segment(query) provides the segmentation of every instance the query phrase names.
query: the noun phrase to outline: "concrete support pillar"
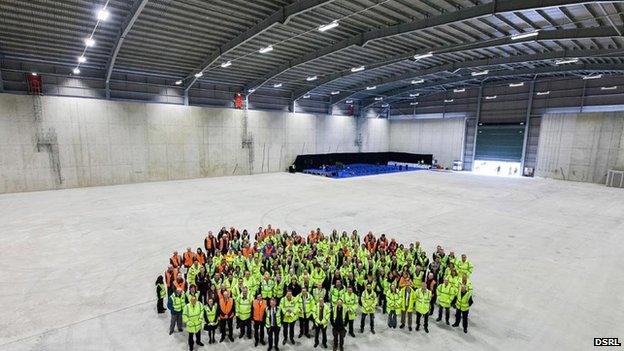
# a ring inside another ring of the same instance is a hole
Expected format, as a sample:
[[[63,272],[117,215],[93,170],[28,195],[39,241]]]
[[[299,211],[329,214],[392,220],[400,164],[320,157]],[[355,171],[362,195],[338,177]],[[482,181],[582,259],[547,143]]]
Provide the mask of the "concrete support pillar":
[[[531,83],[529,91],[526,116],[525,119],[525,125],[523,145],[522,151],[521,162],[521,170],[523,176],[524,174],[524,169],[526,158],[526,154],[528,139],[529,128],[530,122],[530,118],[532,113],[534,93],[535,83],[535,78]]]
[[[474,136],[472,152],[472,157],[473,157],[471,165],[471,171],[475,170],[474,169],[475,162],[476,158],[476,147],[478,135],[478,132],[480,120],[482,106],[483,90],[483,83],[479,88],[476,116]]]

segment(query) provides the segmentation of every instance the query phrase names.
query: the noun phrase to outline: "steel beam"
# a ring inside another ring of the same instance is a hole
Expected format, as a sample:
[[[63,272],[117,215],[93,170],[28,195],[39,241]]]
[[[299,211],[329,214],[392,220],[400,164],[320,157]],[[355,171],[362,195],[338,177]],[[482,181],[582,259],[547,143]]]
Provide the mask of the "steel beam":
[[[493,71],[488,74],[487,78],[498,77],[511,77],[527,75],[553,74],[558,73],[567,73],[583,71],[602,72],[608,71],[615,72],[624,72],[624,66],[620,64],[572,64],[553,67],[546,67],[512,70],[514,69],[508,69]],[[451,79],[420,85],[417,89],[423,89],[443,86],[448,84],[459,83],[470,81],[486,77],[475,77],[470,74],[456,77]],[[416,90],[414,87],[410,86],[391,90],[378,95],[386,96],[386,98],[390,98]],[[377,102],[370,98],[365,100],[363,104],[364,108],[369,108]],[[383,102],[387,102],[385,98]]]
[[[528,140],[528,136],[530,123],[530,119],[533,106],[534,93],[535,85],[535,78],[531,82],[529,92],[525,122],[525,126],[523,144],[521,159],[521,165],[520,170],[524,176],[524,169],[526,161],[526,153]]]
[[[187,92],[196,82],[199,78],[194,76],[195,73],[202,72],[207,69],[226,54],[237,48],[264,32],[279,24],[286,24],[294,17],[323,5],[333,2],[334,0],[301,0],[287,6],[283,7],[234,38],[222,45],[206,57],[198,69],[188,74],[185,79],[190,79],[189,83],[184,86]]]
[[[450,54],[486,48],[498,47],[527,42],[535,42],[557,40],[586,39],[617,36],[618,32],[611,27],[595,27],[593,28],[567,29],[546,31],[540,32],[536,37],[513,40],[509,37],[504,37],[486,41],[480,41],[462,45],[449,45],[423,50],[415,50],[411,52],[386,58],[383,63],[377,63],[366,65],[366,71],[405,60],[411,59],[413,56],[430,52],[437,54]],[[342,78],[362,73],[353,73],[349,70],[332,74],[315,81],[313,86],[308,86],[299,90],[295,91],[295,98],[301,97],[322,85],[336,81]],[[395,78],[390,78],[383,80],[371,81],[369,85],[380,85],[398,80]],[[352,95],[338,95],[338,99],[332,99],[332,103],[336,103],[341,101],[350,97]]]
[[[117,37],[111,54],[106,65],[106,77],[105,81],[106,87],[106,94],[107,98],[110,98],[110,88],[109,86],[116,59],[119,52],[126,37],[132,28],[134,24],[147,4],[148,0],[136,0],[131,10],[129,15],[122,24],[120,31]]]
[[[603,4],[599,4],[599,5],[601,9],[604,13],[607,19],[607,20],[610,24],[617,32],[619,36],[622,36],[622,30],[619,28],[618,27],[611,18],[607,11],[606,10]]]
[[[481,84],[479,88],[479,91],[477,104],[476,119],[474,131],[473,143],[472,148],[472,152],[471,171],[475,170],[474,169],[476,157],[476,146],[478,134],[478,127],[480,122],[480,118],[482,109],[483,85],[483,84]]]
[[[556,7],[562,7],[583,4],[595,4],[603,1],[569,0],[495,0],[492,2],[442,14],[438,16],[426,18],[373,30],[352,36],[334,44],[296,58],[284,63],[258,79],[245,86],[246,91],[253,88],[257,89],[275,77],[290,69],[341,50],[354,45],[363,46],[372,41],[411,33],[420,30],[445,25],[511,12],[518,12],[530,10],[545,9]],[[609,4],[614,1],[604,1]]]

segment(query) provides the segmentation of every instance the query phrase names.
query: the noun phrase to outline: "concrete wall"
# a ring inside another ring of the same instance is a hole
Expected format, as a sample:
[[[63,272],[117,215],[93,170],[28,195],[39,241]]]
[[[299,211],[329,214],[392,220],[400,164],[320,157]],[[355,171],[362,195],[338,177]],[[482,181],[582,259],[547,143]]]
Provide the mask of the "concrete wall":
[[[541,124],[536,175],[543,177],[587,182],[602,183],[606,182],[606,174],[608,169],[624,169],[624,112],[605,112],[603,113],[554,114],[543,116]]]
[[[255,111],[248,111],[248,134],[252,137],[253,145],[251,159],[248,148],[242,148],[244,112],[238,110],[124,102],[90,99],[55,97],[41,97],[42,116],[37,121],[33,96],[0,94],[0,193],[192,178],[214,176],[285,171],[299,153],[356,152],[356,119],[348,117]],[[388,120],[362,121],[361,130],[364,151],[388,151]]]
[[[448,168],[452,167],[452,160],[462,160],[462,155],[465,133],[465,118],[451,118],[449,119],[434,119],[390,120],[390,149],[393,151],[429,154],[433,154],[438,163]]]

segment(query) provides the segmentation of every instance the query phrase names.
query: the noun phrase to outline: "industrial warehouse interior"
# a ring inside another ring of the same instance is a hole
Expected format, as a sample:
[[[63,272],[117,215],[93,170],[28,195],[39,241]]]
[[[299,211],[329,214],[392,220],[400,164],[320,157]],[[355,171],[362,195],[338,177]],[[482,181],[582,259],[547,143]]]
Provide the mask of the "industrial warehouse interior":
[[[0,307],[0,350],[382,350],[591,350],[605,345],[620,350],[624,333],[624,239],[624,1],[493,0],[0,0]]]

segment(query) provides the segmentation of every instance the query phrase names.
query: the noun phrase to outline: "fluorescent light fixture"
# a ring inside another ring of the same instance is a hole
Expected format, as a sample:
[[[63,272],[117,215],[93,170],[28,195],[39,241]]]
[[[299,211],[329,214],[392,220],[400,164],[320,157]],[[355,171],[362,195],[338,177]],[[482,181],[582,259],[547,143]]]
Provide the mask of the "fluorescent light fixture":
[[[222,69],[223,68],[226,68],[232,65],[232,62],[230,61],[228,61],[221,64]]]
[[[260,50],[259,48],[259,53],[263,53],[261,54],[267,53],[273,50],[273,46],[271,45],[269,45],[269,46],[261,48]]]
[[[81,73],[79,72],[81,72],[79,68],[74,68],[72,72],[74,72],[72,73],[76,75]]]
[[[182,84],[182,80],[177,80],[175,83],[175,85],[181,85]]]
[[[471,75],[474,76],[480,76],[489,74],[489,70],[483,70],[485,71],[476,72],[472,72]]]
[[[550,91],[544,91],[542,92],[537,92],[536,95],[540,96],[549,95],[550,93]]]
[[[306,80],[309,81],[314,81],[318,79],[318,77],[316,76],[310,76],[312,77],[307,77]]]
[[[425,80],[423,79],[419,79],[417,80],[413,80],[412,79],[411,84],[421,84],[425,82]]]
[[[539,31],[532,31],[534,32],[516,34],[511,37],[512,40],[518,40],[533,37],[538,35],[539,33]]]
[[[93,47],[95,44],[95,40],[93,38],[89,37],[84,40],[85,45],[88,47]]]
[[[454,93],[462,93],[466,91],[466,89],[464,88],[460,88],[462,89],[454,89]]]
[[[602,74],[597,74],[599,75],[591,75],[585,76],[584,75],[583,80],[587,80],[598,79],[602,78]]]
[[[419,102],[411,102],[410,104],[411,106],[415,106],[419,104]]]
[[[619,87],[615,86],[612,86],[608,87],[601,87],[601,90],[605,91],[610,90],[615,90]]]
[[[366,90],[373,90],[377,88],[377,86],[368,86],[367,85]]]
[[[375,101],[382,101],[383,99],[383,97],[375,97]]]
[[[303,96],[304,99],[308,99],[312,96],[309,94],[307,94]]]
[[[351,72],[357,72],[365,70],[365,66],[358,66],[360,67],[355,67],[351,68]]]
[[[346,100],[345,103],[350,104],[354,103],[353,102],[353,100]]]
[[[78,62],[81,63],[85,63],[87,60],[85,56],[81,56],[79,57],[78,58]]]
[[[414,94],[410,94],[410,97],[413,97],[411,98],[415,97],[419,97],[420,95],[420,93],[416,93]]]
[[[430,52],[425,54],[415,55],[414,58],[416,60],[420,60],[426,58],[432,57],[433,56],[433,52]]]
[[[281,83],[277,83],[272,86],[275,88],[279,88],[283,86],[283,84]]]
[[[97,15],[97,19],[102,21],[106,21],[108,18],[110,14],[109,11],[104,8],[99,11],[98,11]]]
[[[510,82],[509,87],[520,87],[524,86],[524,82],[520,82],[518,83],[511,83]]]
[[[386,108],[384,107],[389,107],[389,104],[387,103],[383,104],[382,103],[382,107]]]
[[[331,95],[337,95],[341,92],[339,91],[333,91],[332,90]]]
[[[492,100],[497,98],[497,96],[495,95],[493,96],[486,96],[485,99],[488,100]]]
[[[254,88],[252,88],[248,90],[248,93],[252,93],[256,91],[256,89]]]
[[[566,59],[556,60],[555,63],[557,65],[570,64],[577,63],[580,61],[579,58],[572,58],[570,59]]]
[[[199,78],[203,76],[203,72],[199,72],[193,75],[197,78]]]
[[[323,32],[334,28],[339,26],[339,22],[338,21],[334,21],[328,24],[322,25],[318,27],[318,31]]]
[[[35,72],[32,72],[31,74],[32,76],[36,76],[39,75]]]
[[[450,103],[454,102],[454,99],[447,99],[449,100],[444,100],[445,103]]]

